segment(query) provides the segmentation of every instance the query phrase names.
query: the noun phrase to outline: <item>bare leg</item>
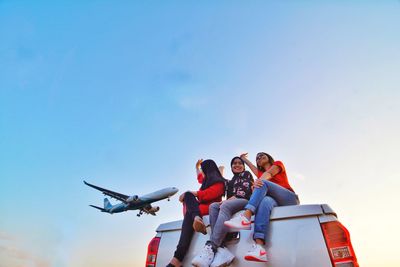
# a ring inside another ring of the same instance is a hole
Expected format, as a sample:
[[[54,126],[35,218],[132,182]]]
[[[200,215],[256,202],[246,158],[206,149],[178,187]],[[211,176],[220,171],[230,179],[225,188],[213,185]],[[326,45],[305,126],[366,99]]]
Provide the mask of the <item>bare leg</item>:
[[[253,212],[250,210],[248,209],[247,208],[243,214],[248,220],[250,220],[252,215],[253,215]]]
[[[179,267],[181,266],[181,263],[177,258],[173,257],[170,262],[170,264],[174,266]]]
[[[264,240],[262,239],[256,238],[255,240],[256,244],[263,245],[265,244]]]

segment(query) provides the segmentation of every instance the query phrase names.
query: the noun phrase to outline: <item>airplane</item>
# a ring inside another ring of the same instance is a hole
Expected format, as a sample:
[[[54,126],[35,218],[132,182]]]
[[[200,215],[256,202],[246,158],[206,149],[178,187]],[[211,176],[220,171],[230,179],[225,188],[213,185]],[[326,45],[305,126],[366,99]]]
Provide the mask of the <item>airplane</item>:
[[[138,217],[140,217],[143,213],[147,214],[156,215],[160,208],[157,206],[151,206],[151,203],[167,198],[169,202],[171,196],[172,196],[178,192],[178,189],[174,187],[165,188],[145,195],[140,197],[136,195],[129,196],[106,189],[97,186],[84,181],[84,185],[85,184],[93,188],[102,192],[104,194],[122,202],[113,206],[107,198],[104,199],[104,204],[103,208],[93,205],[88,205],[103,212],[112,214],[114,213],[118,213],[130,210],[139,210]]]

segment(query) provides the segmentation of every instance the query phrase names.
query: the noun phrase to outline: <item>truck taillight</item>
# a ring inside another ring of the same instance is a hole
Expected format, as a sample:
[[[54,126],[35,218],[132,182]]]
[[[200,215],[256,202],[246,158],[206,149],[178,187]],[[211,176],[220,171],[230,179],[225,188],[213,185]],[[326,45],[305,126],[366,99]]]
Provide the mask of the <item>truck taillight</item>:
[[[160,239],[160,237],[154,237],[150,242],[148,246],[146,261],[146,267],[152,267],[156,266],[156,262],[159,245]]]
[[[353,249],[350,238],[350,235],[348,231],[341,223],[337,221],[322,223],[321,225],[324,236],[329,253],[332,262],[332,266],[337,267],[359,267],[356,256]]]

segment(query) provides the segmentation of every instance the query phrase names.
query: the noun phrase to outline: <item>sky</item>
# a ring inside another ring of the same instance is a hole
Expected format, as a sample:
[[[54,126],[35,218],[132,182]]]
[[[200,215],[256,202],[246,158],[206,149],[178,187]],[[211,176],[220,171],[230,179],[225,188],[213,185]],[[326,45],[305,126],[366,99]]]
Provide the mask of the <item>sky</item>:
[[[398,229],[399,177],[398,171],[400,124],[400,1],[79,1],[0,1],[0,267],[143,266],[148,245],[158,224],[182,218],[181,207],[175,195],[170,202],[161,201],[159,215],[137,217],[135,212],[107,215],[90,208],[88,204],[102,205],[102,194],[83,185],[83,180],[126,194],[145,194],[164,187],[175,186],[182,191],[198,189],[194,168],[197,158],[212,158],[230,174],[229,163],[232,157],[246,151],[253,162],[258,151],[265,151],[285,163],[291,185],[299,195],[302,204],[328,203],[337,213],[339,220],[349,229],[355,251],[361,266],[399,267],[398,241],[400,237]]]

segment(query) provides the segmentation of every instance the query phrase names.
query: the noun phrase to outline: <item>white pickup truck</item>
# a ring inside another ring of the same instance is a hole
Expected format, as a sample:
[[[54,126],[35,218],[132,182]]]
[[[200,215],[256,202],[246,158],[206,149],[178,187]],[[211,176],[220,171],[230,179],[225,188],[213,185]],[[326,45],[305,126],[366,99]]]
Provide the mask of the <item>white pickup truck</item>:
[[[254,223],[251,230],[231,231],[226,238],[227,247],[236,257],[230,266],[235,267],[247,266],[290,267],[358,267],[357,259],[351,243],[349,232],[338,220],[335,212],[326,204],[319,205],[305,205],[277,207],[272,210],[270,229],[266,247],[268,254],[268,263],[263,263],[246,261],[243,256],[251,247]],[[165,267],[173,255],[180,235],[182,220],[162,224],[156,229],[157,235],[149,242],[146,262],[146,267]],[[208,235],[195,233],[189,250],[183,263],[184,267],[191,266],[191,261],[209,239],[210,227],[207,227]],[[204,221],[208,225],[208,216],[204,216]]]

